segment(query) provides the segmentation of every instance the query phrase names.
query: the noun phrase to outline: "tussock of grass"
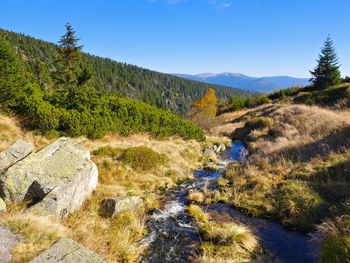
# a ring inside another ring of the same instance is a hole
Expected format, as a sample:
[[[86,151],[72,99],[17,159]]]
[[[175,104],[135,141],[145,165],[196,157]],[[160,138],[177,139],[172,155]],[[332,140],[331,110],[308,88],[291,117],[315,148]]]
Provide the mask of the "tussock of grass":
[[[258,243],[257,239],[247,227],[233,222],[217,223],[210,222],[204,225],[200,228],[200,234],[203,240],[210,241],[216,244],[220,244],[227,245],[235,243],[239,245],[250,252],[252,252],[258,247]]]
[[[322,224],[317,227],[320,237],[322,241],[320,261],[324,263],[328,263],[335,262],[343,263],[349,262],[350,256],[350,215],[338,217],[334,220],[327,220]]]
[[[189,202],[200,204],[204,202],[204,195],[203,193],[198,191],[190,190],[188,194],[188,197],[187,198]]]
[[[37,256],[43,251],[53,244],[54,242],[63,237],[71,237],[71,230],[65,227],[58,222],[48,217],[35,216],[21,213],[11,213],[0,219],[0,223],[8,227],[16,234],[20,235],[20,241],[19,245],[15,247],[12,253],[13,257],[11,262],[16,263],[28,262]]]
[[[204,223],[208,222],[210,218],[208,214],[203,211],[201,207],[197,205],[191,204],[187,209],[188,214],[196,220],[196,222],[200,223]]]

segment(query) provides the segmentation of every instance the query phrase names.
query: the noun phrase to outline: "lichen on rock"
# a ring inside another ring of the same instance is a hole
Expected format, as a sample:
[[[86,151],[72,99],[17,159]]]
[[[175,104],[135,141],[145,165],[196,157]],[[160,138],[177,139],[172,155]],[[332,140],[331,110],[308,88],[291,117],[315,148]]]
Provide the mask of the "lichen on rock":
[[[28,202],[30,207],[30,211],[42,214],[52,214],[58,217],[63,217],[79,209],[83,203],[90,195],[96,187],[98,179],[98,173],[96,165],[90,159],[90,152],[70,139],[66,138],[61,138],[39,151],[18,162],[8,169],[0,179],[5,200],[16,203]]]

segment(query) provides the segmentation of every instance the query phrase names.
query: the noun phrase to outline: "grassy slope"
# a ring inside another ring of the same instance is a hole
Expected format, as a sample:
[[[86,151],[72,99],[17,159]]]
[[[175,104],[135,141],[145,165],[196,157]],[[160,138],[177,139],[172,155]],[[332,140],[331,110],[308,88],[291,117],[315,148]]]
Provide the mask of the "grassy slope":
[[[230,135],[234,139],[240,139],[246,142],[250,152],[250,162],[242,165],[232,165],[219,181],[220,193],[215,193],[215,200],[227,202],[247,213],[254,216],[262,216],[279,220],[285,225],[297,227],[307,231],[316,227],[321,233],[320,238],[324,241],[321,252],[322,262],[347,262],[350,257],[350,235],[348,230],[350,210],[349,202],[350,196],[350,117],[349,103],[350,99],[349,84],[321,91],[316,91],[309,88],[299,90],[288,97],[283,102],[276,100],[272,103],[249,109],[223,114],[217,118],[217,125],[212,129],[212,133],[218,135]]]
[[[129,137],[121,137],[113,135],[97,140],[90,140],[84,137],[74,139],[92,152],[103,148],[92,155],[93,160],[97,163],[100,175],[98,188],[80,211],[73,214],[62,222],[46,217],[31,215],[24,215],[21,207],[8,206],[8,214],[0,216],[0,223],[7,225],[22,237],[20,245],[15,248],[12,262],[27,262],[49,246],[60,237],[70,237],[80,242],[87,247],[97,252],[109,262],[136,262],[144,248],[138,244],[146,232],[144,224],[145,220],[144,211],[129,211],[112,220],[104,219],[98,215],[98,204],[105,196],[140,195],[144,197],[147,208],[157,208],[157,196],[169,187],[191,175],[191,170],[198,166],[201,153],[201,145],[197,142],[172,138],[162,141],[153,139],[146,135],[136,135]],[[5,149],[18,138],[22,138],[34,143],[37,150],[48,144],[51,140],[20,129],[17,119],[0,115],[0,150]],[[142,155],[142,158],[152,158],[162,156],[163,161],[149,169],[137,166],[139,162],[135,162],[130,157],[133,151],[129,151],[128,159],[118,158],[110,153],[124,151],[134,147],[143,147],[152,157]],[[106,147],[113,151],[105,151]]]

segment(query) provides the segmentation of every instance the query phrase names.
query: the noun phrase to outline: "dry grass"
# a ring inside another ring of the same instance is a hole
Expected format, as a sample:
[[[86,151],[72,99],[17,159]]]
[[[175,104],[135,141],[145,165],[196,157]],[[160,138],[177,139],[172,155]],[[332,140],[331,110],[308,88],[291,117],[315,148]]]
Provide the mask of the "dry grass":
[[[239,245],[243,248],[252,253],[258,246],[258,242],[256,237],[246,226],[232,222],[218,223],[211,222],[204,225],[200,228],[201,237],[206,241],[210,241],[216,244],[220,244],[227,245],[235,243]]]
[[[36,149],[40,149],[41,148],[49,142],[49,140],[40,135],[36,135],[32,132],[28,132],[21,129],[19,123],[19,121],[15,118],[17,117],[1,115],[0,113],[0,151],[4,150],[5,149],[11,145],[15,140],[19,139],[23,139],[27,141],[31,142],[35,145]]]
[[[20,208],[10,208],[9,213],[0,216],[0,223],[6,225],[16,233],[20,234],[23,238],[19,246],[14,249],[13,257],[15,262],[27,262],[49,246],[63,236],[73,238],[88,248],[98,253],[109,262],[137,262],[145,247],[139,244],[146,233],[145,222],[145,214],[143,210],[125,212],[113,219],[106,219],[99,216],[98,209],[100,201],[107,196],[139,195],[143,197],[146,209],[158,208],[159,204],[157,197],[159,193],[192,175],[191,171],[200,166],[201,144],[195,141],[187,141],[177,138],[169,138],[165,140],[156,140],[147,135],[135,135],[128,137],[123,137],[116,135],[109,135],[97,140],[92,140],[82,137],[72,139],[84,146],[92,152],[103,147],[108,147],[103,151],[110,150],[108,154],[97,154],[92,156],[93,161],[98,165],[99,173],[99,185],[94,193],[81,209],[61,222],[49,217],[36,217],[32,215],[25,215]],[[19,122],[14,118],[0,115],[0,150],[5,149],[17,139],[21,138],[33,143],[39,149],[48,144],[51,140],[20,129]],[[123,152],[132,147],[146,147],[158,154],[167,160],[156,164],[153,170],[142,169],[134,169],[131,163],[118,159],[118,151],[113,150],[118,147]]]
[[[201,207],[197,205],[192,204],[188,206],[187,211],[189,215],[195,219],[197,223],[204,223],[208,222],[210,218],[208,214],[203,211]]]
[[[22,213],[21,209],[17,207],[11,207],[6,215],[0,216],[0,223],[8,227],[16,234],[20,236],[20,241],[19,245],[15,247],[12,253],[13,254],[12,263],[17,263],[28,262],[50,246],[59,239],[63,237],[71,237],[71,230],[67,228],[54,219],[49,217],[36,216]]]
[[[257,158],[265,157],[266,158],[287,158],[295,152],[293,157],[297,156],[300,160],[303,160],[311,155],[315,156],[327,154],[332,150],[336,150],[341,143],[345,147],[350,147],[350,134],[347,138],[338,134],[350,127],[350,116],[349,112],[334,111],[314,106],[296,105],[289,105],[282,107],[271,113],[269,117],[273,119],[274,125],[266,135],[262,134],[256,136],[254,141],[249,142],[249,148],[253,154],[257,155]]]
[[[187,198],[189,202],[194,203],[200,204],[204,202],[204,195],[203,193],[198,191],[190,190],[188,194],[188,197]]]
[[[221,200],[225,200],[253,216],[266,216],[276,218],[288,225],[292,225],[307,229],[311,228],[329,213],[330,208],[333,214],[342,208],[338,208],[339,201],[349,197],[350,185],[346,178],[350,171],[348,170],[350,149],[350,111],[336,111],[313,106],[284,104],[257,108],[239,117],[239,121],[249,123],[233,133],[233,136],[243,134],[250,152],[249,162],[238,167],[230,165],[225,174],[223,180],[219,182],[220,194],[215,197]]]

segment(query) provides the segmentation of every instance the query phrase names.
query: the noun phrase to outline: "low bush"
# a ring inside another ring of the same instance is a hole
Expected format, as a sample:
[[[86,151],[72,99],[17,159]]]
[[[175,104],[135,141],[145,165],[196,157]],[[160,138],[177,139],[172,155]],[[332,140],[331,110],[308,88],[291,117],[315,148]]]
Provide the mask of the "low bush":
[[[159,165],[164,164],[167,160],[166,156],[162,154],[160,154],[149,148],[141,146],[142,147],[132,147],[127,149],[121,156],[121,160],[125,162],[135,169],[144,171],[156,169]]]

